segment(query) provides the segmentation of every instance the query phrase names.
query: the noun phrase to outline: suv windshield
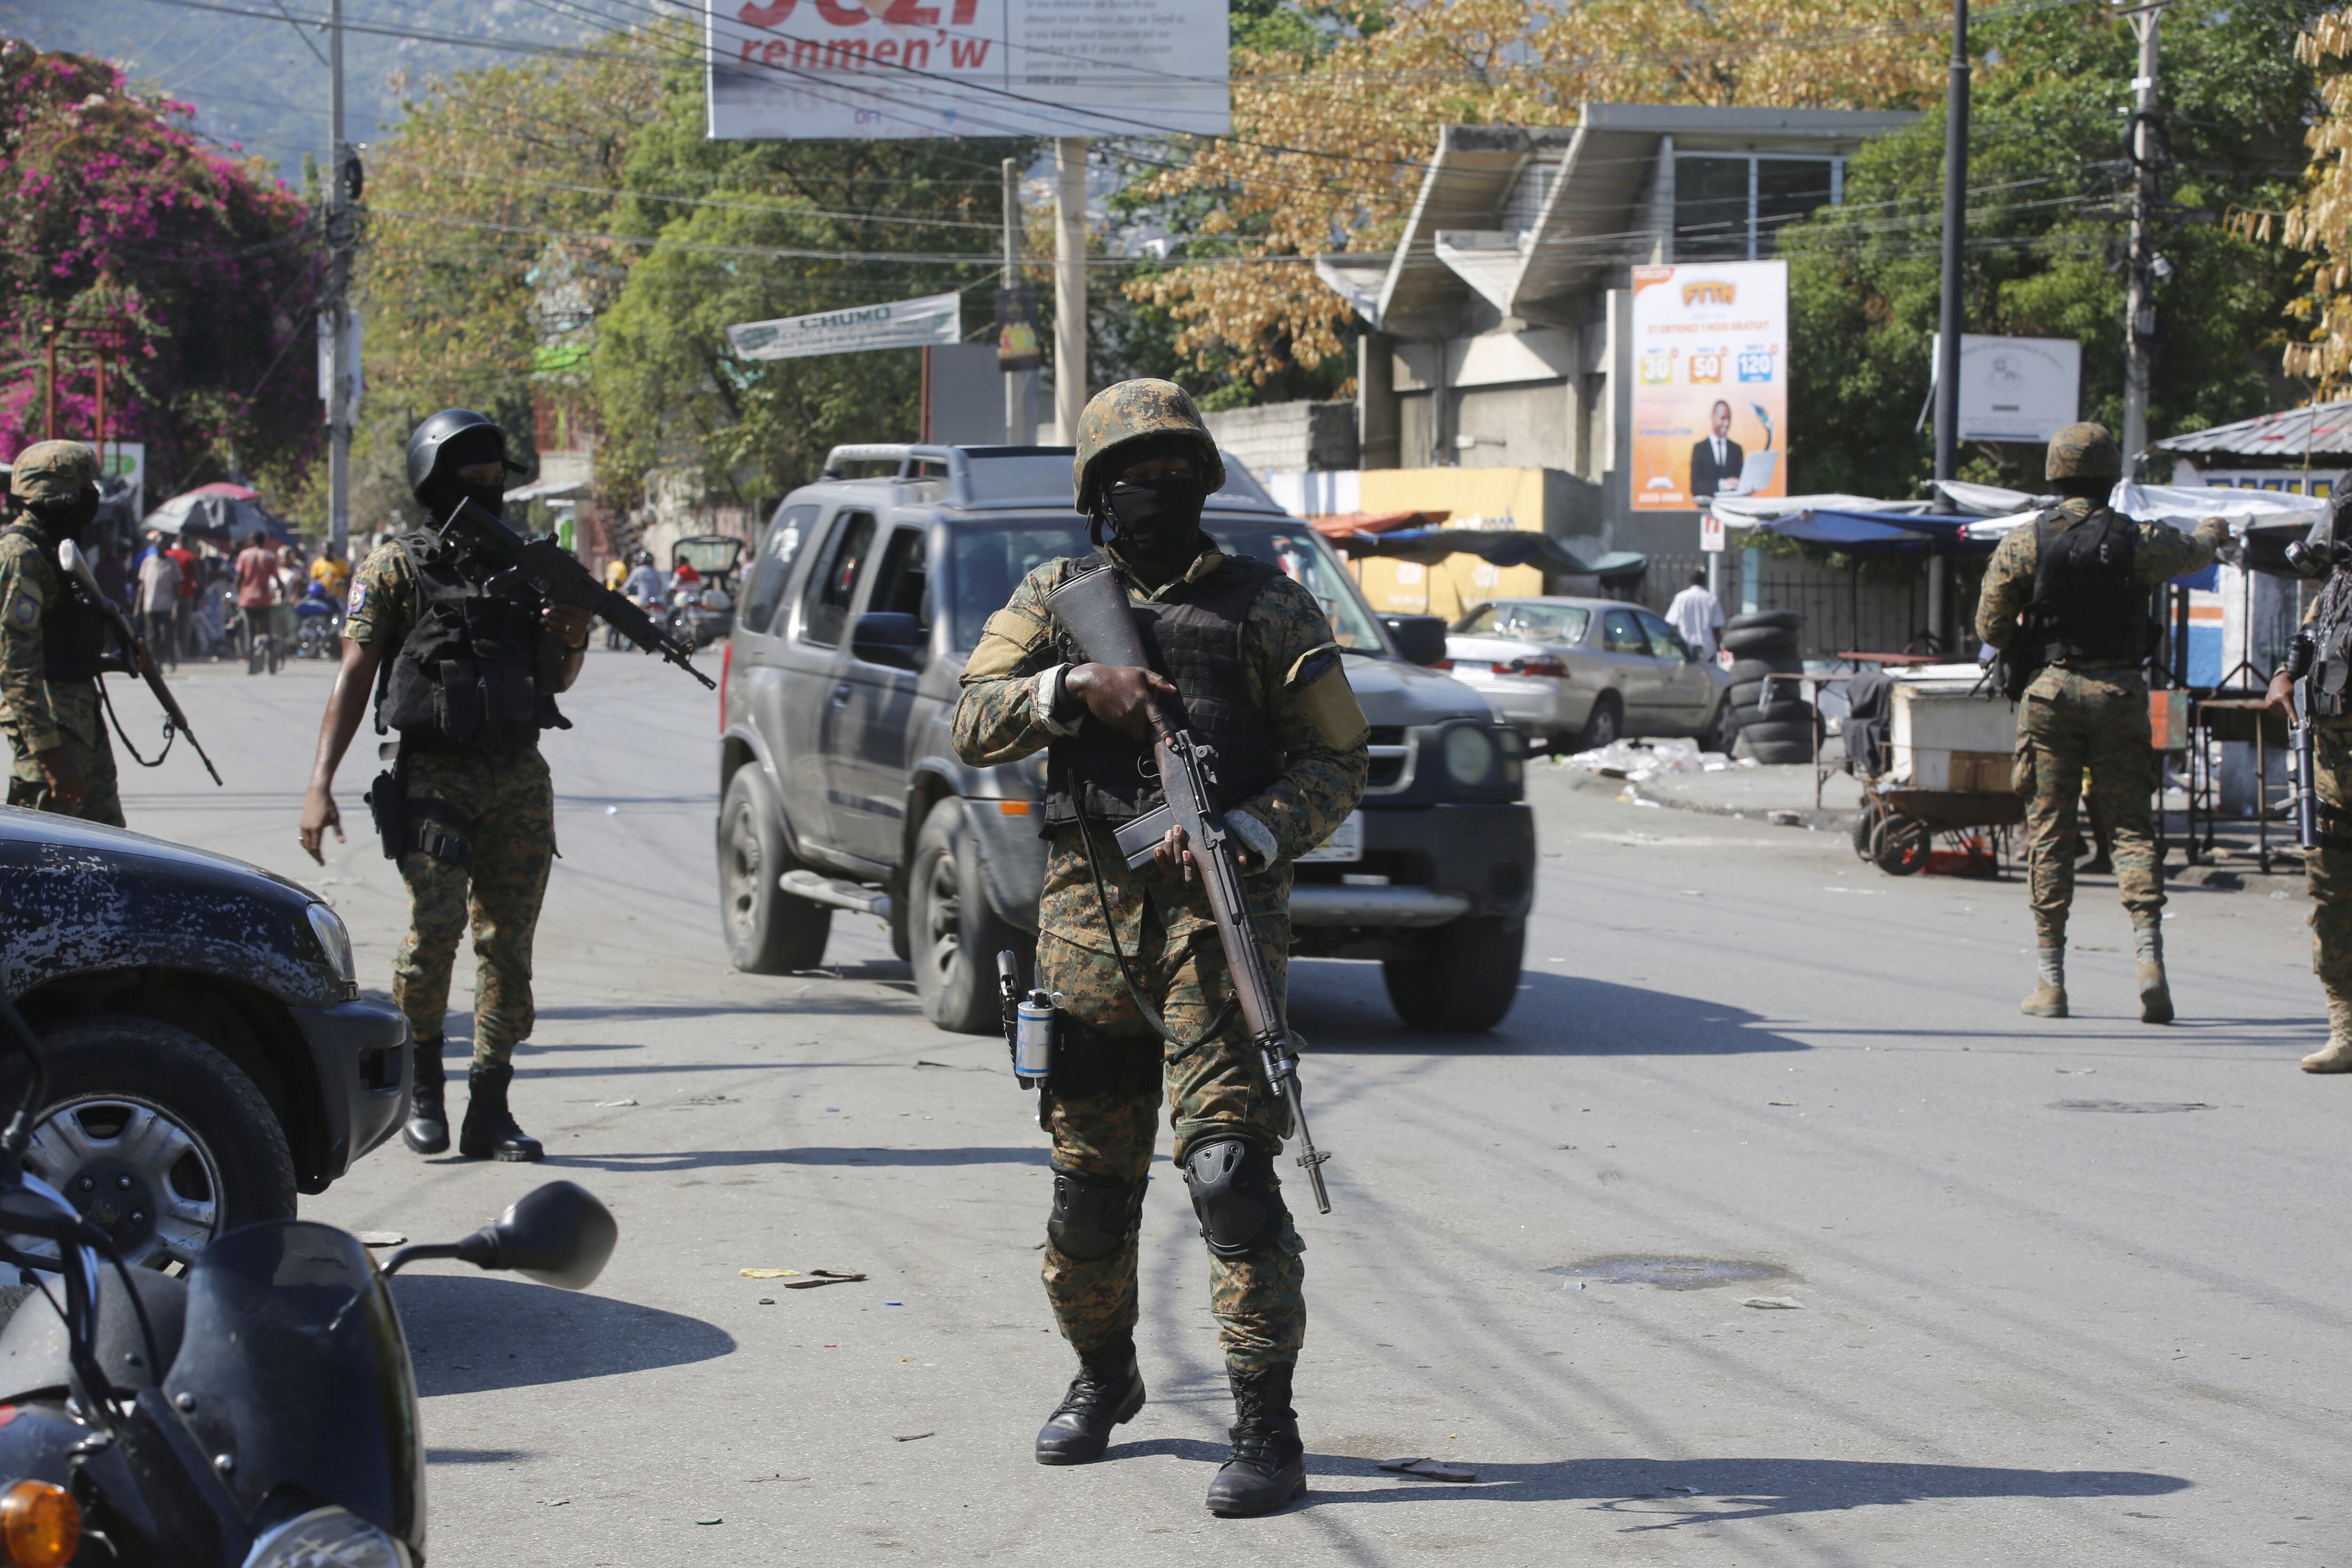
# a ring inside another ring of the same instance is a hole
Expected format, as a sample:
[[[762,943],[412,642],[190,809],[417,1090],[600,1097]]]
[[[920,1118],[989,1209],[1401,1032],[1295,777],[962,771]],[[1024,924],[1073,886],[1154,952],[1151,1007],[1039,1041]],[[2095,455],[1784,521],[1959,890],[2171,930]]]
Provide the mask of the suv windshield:
[[[1083,521],[1074,515],[1063,520],[1030,520],[1003,523],[960,522],[952,529],[954,561],[951,629],[957,648],[974,647],[988,616],[1003,606],[1026,574],[1055,557],[1083,555],[1091,550]],[[1339,646],[1381,657],[1389,651],[1377,623],[1339,560],[1313,531],[1291,520],[1279,523],[1212,519],[1203,526],[1223,552],[1271,561],[1312,594],[1323,610]]]

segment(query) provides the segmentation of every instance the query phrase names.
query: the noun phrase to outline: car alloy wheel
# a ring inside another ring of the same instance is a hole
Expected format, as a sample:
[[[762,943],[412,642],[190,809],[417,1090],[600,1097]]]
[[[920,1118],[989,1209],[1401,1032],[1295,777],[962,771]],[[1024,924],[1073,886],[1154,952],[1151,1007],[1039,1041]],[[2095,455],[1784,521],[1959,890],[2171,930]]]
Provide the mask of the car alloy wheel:
[[[216,1160],[202,1142],[165,1108],[142,1099],[121,1095],[83,1095],[53,1107],[36,1126],[24,1161],[28,1171],[62,1193],[85,1219],[111,1237],[125,1264],[136,1267],[188,1266],[222,1227],[224,1185]],[[11,1244],[36,1256],[56,1256],[56,1243],[14,1237]]]

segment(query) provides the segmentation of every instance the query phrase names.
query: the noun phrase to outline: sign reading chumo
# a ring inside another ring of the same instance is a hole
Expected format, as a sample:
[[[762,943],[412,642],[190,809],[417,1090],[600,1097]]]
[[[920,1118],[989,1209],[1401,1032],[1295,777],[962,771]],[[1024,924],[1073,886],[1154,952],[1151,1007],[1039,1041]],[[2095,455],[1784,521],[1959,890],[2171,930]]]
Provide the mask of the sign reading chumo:
[[[2081,344],[2075,340],[1962,334],[1959,374],[1959,440],[2045,444],[2063,426],[2076,421],[2079,404]],[[1941,334],[1931,334],[1931,382],[1941,360],[1937,349]]]
[[[1786,262],[1762,261],[1633,268],[1632,280],[1633,436],[1632,505],[1637,510],[1699,510],[1714,496],[1785,496],[1785,439],[1788,369]]]
[[[856,139],[1227,132],[1231,125],[1227,10],[1223,0],[706,0],[708,135],[714,140]]]
[[[748,360],[776,360],[882,349],[957,344],[961,340],[961,295],[952,291],[921,298],[728,327],[727,335],[737,356]]]

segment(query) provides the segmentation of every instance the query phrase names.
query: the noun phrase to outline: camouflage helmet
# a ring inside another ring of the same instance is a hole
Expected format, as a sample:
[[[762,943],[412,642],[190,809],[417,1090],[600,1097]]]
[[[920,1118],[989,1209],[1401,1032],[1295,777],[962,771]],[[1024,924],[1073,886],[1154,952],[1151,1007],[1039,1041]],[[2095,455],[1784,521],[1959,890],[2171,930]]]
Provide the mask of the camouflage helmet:
[[[1215,442],[1191,395],[1171,381],[1146,378],[1127,381],[1105,389],[1090,401],[1080,417],[1073,471],[1076,510],[1092,516],[1111,479],[1113,465],[1108,459],[1139,443],[1173,437],[1188,438],[1197,446],[1203,479],[1210,493],[1223,487],[1224,470]]]
[[[21,452],[15,460],[9,481],[11,490],[20,501],[29,504],[78,500],[86,488],[95,488],[99,479],[99,463],[93,448],[82,443],[65,439],[38,442]]]
[[[2107,427],[2095,422],[2078,422],[2061,428],[2049,442],[2044,479],[2077,479],[2115,480],[2122,477],[2122,458],[2118,445]]]

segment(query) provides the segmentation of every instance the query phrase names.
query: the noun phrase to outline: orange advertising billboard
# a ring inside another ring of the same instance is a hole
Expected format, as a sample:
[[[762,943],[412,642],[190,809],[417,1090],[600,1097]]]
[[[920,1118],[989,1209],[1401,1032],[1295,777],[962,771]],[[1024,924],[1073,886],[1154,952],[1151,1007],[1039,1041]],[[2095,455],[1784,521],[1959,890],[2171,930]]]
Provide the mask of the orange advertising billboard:
[[[1637,510],[1700,510],[1716,495],[1785,496],[1788,359],[1786,262],[1773,260],[1633,268],[1632,276],[1633,442],[1632,504]]]

